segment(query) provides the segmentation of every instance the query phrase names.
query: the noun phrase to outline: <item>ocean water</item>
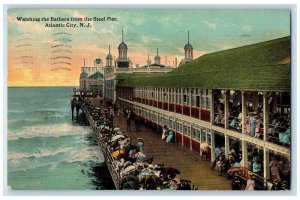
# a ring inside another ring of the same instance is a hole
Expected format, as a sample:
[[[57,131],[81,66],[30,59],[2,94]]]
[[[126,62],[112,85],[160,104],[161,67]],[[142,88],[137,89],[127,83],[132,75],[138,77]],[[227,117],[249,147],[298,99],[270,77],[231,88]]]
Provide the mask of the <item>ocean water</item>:
[[[72,88],[68,87],[41,87],[39,88],[8,88],[8,163],[8,185],[13,189],[66,190],[113,189],[113,185],[107,169],[104,163],[104,157],[90,128],[85,126],[79,126],[76,122],[72,123],[71,116],[70,100],[72,93]]]

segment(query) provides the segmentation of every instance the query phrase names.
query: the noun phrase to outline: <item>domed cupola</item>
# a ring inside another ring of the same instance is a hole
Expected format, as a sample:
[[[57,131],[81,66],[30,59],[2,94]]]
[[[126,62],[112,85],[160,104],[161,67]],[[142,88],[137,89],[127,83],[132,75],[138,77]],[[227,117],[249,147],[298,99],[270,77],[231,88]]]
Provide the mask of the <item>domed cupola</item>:
[[[110,66],[112,66],[112,62],[113,58],[110,52],[110,44],[109,47],[109,53],[106,58],[106,66],[112,67]]]
[[[157,50],[157,54],[154,58],[154,63],[156,64],[160,64],[160,59],[161,59],[159,55],[158,54],[158,47]]]
[[[188,44],[185,45],[184,50],[188,50],[191,49],[192,50],[193,49],[192,45],[188,43]]]
[[[122,40],[122,42],[118,47],[118,49],[126,49],[127,51],[128,48],[126,44],[126,42],[125,44]]]
[[[191,44],[189,42],[189,30],[188,33],[188,43],[184,46],[185,54],[185,63],[187,63],[193,60],[193,48]]]
[[[122,42],[119,46],[118,48],[119,52],[119,59],[126,60],[127,58],[127,52],[128,48],[126,44],[124,43],[123,34],[123,28],[122,30]]]

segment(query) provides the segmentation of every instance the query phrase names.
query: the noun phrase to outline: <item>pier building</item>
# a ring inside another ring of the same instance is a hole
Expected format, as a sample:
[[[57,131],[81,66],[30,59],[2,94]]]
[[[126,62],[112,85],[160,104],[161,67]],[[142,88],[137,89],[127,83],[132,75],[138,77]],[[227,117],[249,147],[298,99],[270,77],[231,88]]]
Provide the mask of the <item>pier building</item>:
[[[79,80],[80,85],[79,88],[74,88],[74,92],[76,92],[83,95],[92,94],[95,96],[99,95],[99,97],[103,97],[104,85],[104,69],[101,58],[96,58],[94,61],[93,66],[87,66],[85,65],[85,61],[84,59],[84,64],[81,68],[81,72]]]
[[[149,55],[145,66],[137,68],[126,66],[122,62],[127,59],[127,46],[124,42],[122,33],[122,42],[119,46],[119,56],[115,63],[109,49],[104,68],[104,96],[105,100],[119,107],[130,109],[135,115],[139,115],[143,123],[160,133],[165,125],[175,131],[175,142],[197,153],[201,157],[208,157],[212,163],[216,158],[216,149],[222,149],[227,159],[234,155],[240,158],[240,164],[247,169],[259,175],[265,180],[274,180],[279,177],[274,177],[270,170],[270,162],[274,159],[278,161],[278,167],[281,181],[290,183],[291,157],[291,66],[291,37],[286,37],[208,54],[193,59],[193,47],[190,43],[188,34],[188,42],[184,47],[185,56],[178,67],[161,65],[158,48],[152,64]],[[84,68],[81,75],[84,80],[89,74]]]
[[[273,179],[269,165],[271,158],[276,158],[280,164],[279,168],[281,179],[289,182],[290,175],[291,111],[290,91],[291,85],[291,41],[290,37],[282,38],[237,48],[204,55],[170,72],[157,75],[152,74],[116,73],[116,102],[117,106],[128,108],[141,117],[144,122],[160,131],[166,125],[175,131],[176,142],[189,148],[202,156],[204,152],[204,147],[209,147],[210,160],[214,161],[216,156],[215,151],[216,146],[224,150],[226,158],[234,154],[239,154],[242,166],[256,172],[266,179]]]

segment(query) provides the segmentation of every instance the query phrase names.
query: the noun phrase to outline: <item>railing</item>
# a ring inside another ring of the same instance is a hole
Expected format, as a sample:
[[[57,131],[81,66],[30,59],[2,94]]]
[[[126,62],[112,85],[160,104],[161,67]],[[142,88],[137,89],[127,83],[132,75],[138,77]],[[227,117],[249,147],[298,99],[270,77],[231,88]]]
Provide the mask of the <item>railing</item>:
[[[97,127],[95,125],[94,121],[87,108],[82,104],[81,106],[84,111],[85,112],[91,127],[93,129],[99,144],[101,148],[101,150],[105,158],[106,164],[109,170],[116,189],[119,189],[121,180],[120,175],[118,172],[117,167],[112,156],[111,152],[108,147],[105,146],[100,136],[101,136],[101,134]]]
[[[270,142],[278,144],[282,146],[289,147],[290,147],[291,139],[290,127],[288,128],[286,128],[279,126],[271,124],[268,124],[268,129],[267,140]],[[277,130],[279,129],[283,131],[281,131]]]
[[[227,121],[229,129],[236,130],[234,131],[242,132],[242,124],[241,119],[235,116],[230,115],[228,118],[228,121]]]
[[[218,125],[219,126],[224,127],[225,122],[225,118],[224,113],[214,113],[214,125]]]

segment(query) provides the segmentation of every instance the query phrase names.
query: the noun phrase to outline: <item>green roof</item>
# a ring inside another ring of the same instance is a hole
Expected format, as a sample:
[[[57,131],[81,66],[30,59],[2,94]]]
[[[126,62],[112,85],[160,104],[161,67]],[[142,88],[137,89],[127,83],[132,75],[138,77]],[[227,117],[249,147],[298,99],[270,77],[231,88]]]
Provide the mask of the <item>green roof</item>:
[[[150,86],[173,87],[196,87],[210,89],[232,89],[245,90],[268,91],[290,91],[291,83],[291,67],[290,63],[291,57],[291,41],[290,36],[269,41],[231,49],[204,55],[187,64],[168,73],[162,74],[119,74],[117,78],[122,80],[120,85],[127,86]]]

